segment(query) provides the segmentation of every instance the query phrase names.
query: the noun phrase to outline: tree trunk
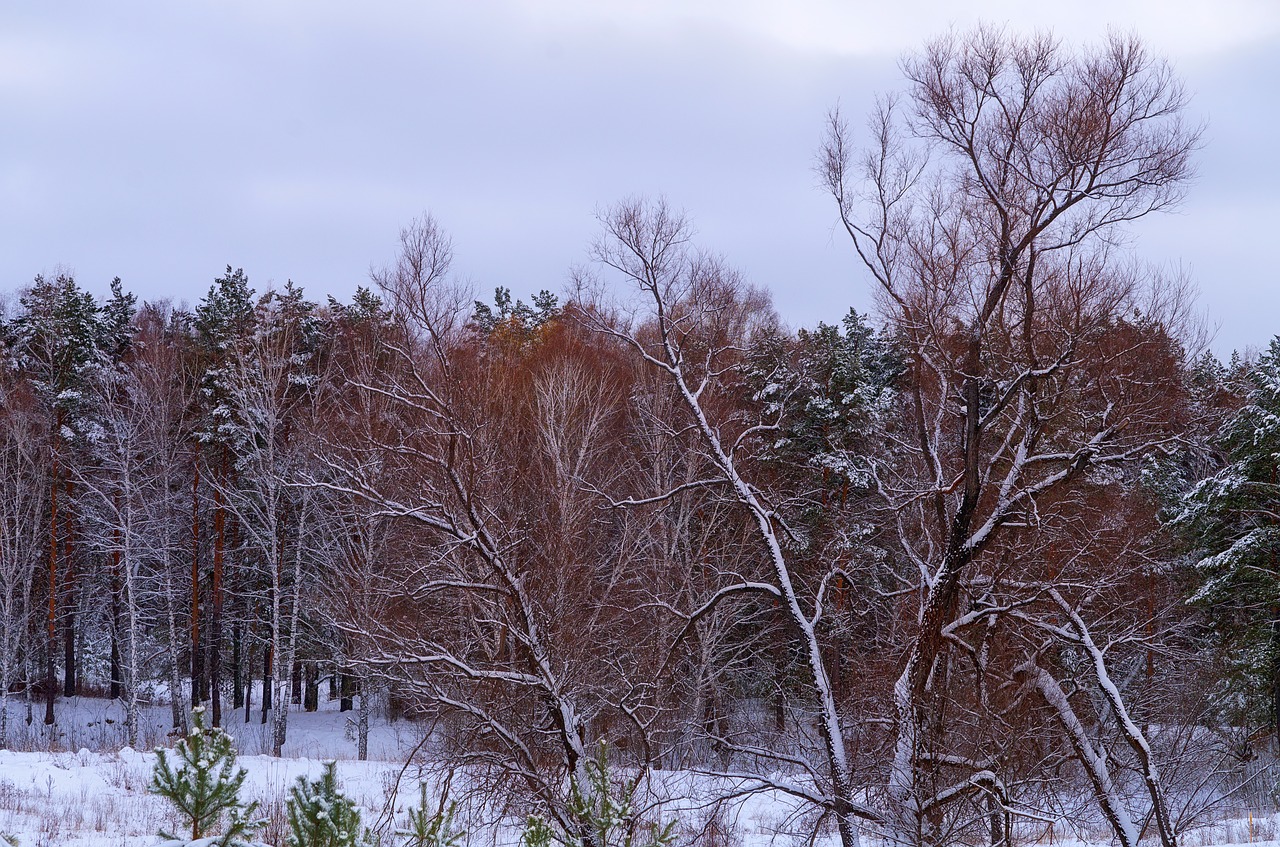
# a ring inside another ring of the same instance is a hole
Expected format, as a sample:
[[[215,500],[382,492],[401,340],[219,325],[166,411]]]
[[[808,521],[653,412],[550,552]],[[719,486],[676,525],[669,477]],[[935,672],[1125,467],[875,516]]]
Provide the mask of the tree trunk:
[[[63,633],[64,677],[63,693],[65,697],[74,697],[78,693],[76,635],[75,625],[76,611],[76,590],[74,562],[72,556],[72,524],[69,510],[64,510],[65,517],[63,543],[64,585]],[[66,492],[69,502],[71,497],[71,484],[69,479],[66,484]]]
[[[1004,814],[1000,803],[994,796],[989,795],[987,799],[990,833],[990,839],[991,847],[1003,847],[1005,842]]]
[[[198,493],[200,478],[198,454],[194,467],[192,487],[191,537],[192,543],[191,574],[191,606],[190,629],[191,667],[191,703],[193,708],[200,705],[204,689],[203,666],[203,658],[200,639],[200,595],[199,560],[199,498]]]
[[[1273,667],[1271,684],[1273,729],[1276,737],[1277,747],[1280,748],[1280,608],[1274,614],[1271,633],[1272,643]]]
[[[307,661],[304,667],[304,688],[303,705],[306,712],[318,712],[319,690],[319,671],[317,663],[313,661]]]
[[[112,552],[111,585],[111,643],[110,666],[110,699],[117,700],[121,698],[122,690],[122,679],[120,663],[120,593],[121,589],[120,582],[121,559],[120,542],[120,531],[118,527],[113,530],[114,543]]]
[[[114,700],[121,700],[122,693],[120,659],[119,645],[117,631],[113,628],[111,635],[109,674],[110,672],[109,699]]]
[[[55,723],[54,703],[56,695],[56,676],[55,661],[57,616],[58,564],[58,485],[60,473],[57,455],[57,436],[55,431],[55,440],[52,447],[51,468],[50,504],[51,508],[48,578],[46,658],[45,707],[44,725],[51,725]],[[61,428],[61,417],[59,413],[57,428]]]
[[[272,708],[274,671],[273,648],[269,643],[264,649],[263,668],[263,683],[261,717],[261,725],[267,725],[268,716]]]
[[[357,724],[357,760],[366,761],[368,757],[369,705],[369,687],[367,681],[361,681],[358,686],[359,698],[359,708]]]
[[[163,562],[165,586],[165,606],[168,635],[169,663],[169,695],[173,729],[186,733],[186,716],[183,708],[182,685],[180,676],[182,667],[181,656],[181,642],[177,606],[180,601],[179,594],[172,581],[173,564],[168,552],[170,548],[166,545]]]
[[[252,643],[250,642],[246,647],[244,682],[244,723],[248,725],[251,721],[253,684],[253,660],[254,660]]]
[[[232,659],[233,709],[240,709],[244,704],[244,674],[242,646],[241,640],[242,636],[242,626],[238,623],[232,627]]]
[[[215,529],[212,587],[212,616],[210,632],[210,694],[213,726],[221,726],[221,633],[223,598],[225,526],[222,485],[226,480],[227,451],[224,445],[222,452],[222,464],[219,485],[215,487],[215,509],[214,513]]]
[[[342,672],[340,679],[340,712],[347,712],[353,709],[353,700],[355,692],[355,683],[354,679],[350,673]]]

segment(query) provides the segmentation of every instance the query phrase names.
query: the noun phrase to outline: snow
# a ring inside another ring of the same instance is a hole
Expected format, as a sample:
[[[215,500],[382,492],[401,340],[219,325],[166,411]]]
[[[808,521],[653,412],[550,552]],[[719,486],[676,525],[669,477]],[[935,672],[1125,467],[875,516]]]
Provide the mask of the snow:
[[[55,711],[58,723],[50,729],[42,725],[43,702],[33,703],[34,722],[26,724],[26,702],[12,695],[8,703],[10,749],[68,751],[72,750],[115,751],[124,746],[124,710],[121,702],[89,697],[59,698]],[[309,713],[292,706],[289,714],[288,737],[283,750],[285,756],[343,760],[356,758],[355,711],[338,712],[338,701],[321,701],[319,712]],[[271,752],[271,724],[261,724],[261,692],[256,690],[250,722],[244,721],[244,710],[224,710],[223,723],[241,754],[258,754]],[[371,721],[369,736],[369,758],[400,762],[405,752],[422,739],[418,727],[409,721]],[[139,719],[139,747],[147,750],[171,744],[170,707],[166,705],[142,706]]]
[[[37,723],[27,728],[23,701],[9,702],[14,750],[0,750],[0,847],[16,838],[17,847],[161,847],[160,829],[173,831],[179,824],[166,801],[147,792],[156,754],[120,746],[123,729],[120,705],[91,697],[58,700],[59,731],[47,735]],[[387,833],[405,826],[408,809],[420,803],[419,780],[428,782],[433,802],[435,781],[416,765],[406,767],[404,759],[422,738],[415,723],[370,720],[370,761],[356,762],[346,714],[323,702],[321,712],[291,711],[284,758],[261,754],[270,745],[270,725],[244,724],[242,711],[226,724],[242,752],[236,763],[248,772],[242,800],[259,802],[261,814],[274,820],[261,836],[266,843],[283,844],[285,798],[297,778],[318,779],[327,760],[337,759],[337,775],[344,793],[361,808],[363,821]],[[644,788],[659,802],[655,815],[664,820],[679,818],[676,844],[685,845],[712,821],[731,847],[798,847],[807,843],[813,816],[784,795],[762,793],[716,804],[712,798],[733,788],[728,782],[685,771],[653,772]],[[1280,817],[1268,810],[1239,808],[1181,839],[1184,847],[1253,843],[1265,847],[1280,847]],[[470,833],[465,843],[479,847],[515,847],[519,837],[519,814],[496,827],[460,805],[456,825]],[[1076,847],[1098,847],[1111,843],[1103,826],[1082,834],[1063,824],[1024,834],[1021,843]],[[143,747],[168,746],[168,706],[147,706],[142,710]],[[839,842],[831,830],[814,841],[816,847],[833,847]],[[870,833],[863,833],[865,847],[883,847]],[[399,839],[387,837],[383,845],[399,847]]]

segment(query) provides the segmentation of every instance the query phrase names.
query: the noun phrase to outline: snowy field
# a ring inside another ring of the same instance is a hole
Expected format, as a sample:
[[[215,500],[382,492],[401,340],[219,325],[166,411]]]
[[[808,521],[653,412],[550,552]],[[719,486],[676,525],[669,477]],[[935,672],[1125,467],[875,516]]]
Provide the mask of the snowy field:
[[[90,847],[156,845],[158,831],[177,824],[166,801],[147,792],[155,754],[121,747],[122,714],[116,703],[100,699],[74,698],[59,701],[57,732],[50,734],[36,721],[26,725],[24,703],[10,703],[10,750],[0,751],[0,841],[23,847],[51,847],[66,844]],[[274,821],[261,835],[268,844],[284,844],[287,791],[299,776],[318,778],[325,760],[335,759],[343,790],[362,807],[364,823],[384,834],[383,847],[397,845],[394,831],[403,825],[408,808],[417,804],[419,780],[435,784],[417,765],[406,766],[405,759],[421,740],[418,726],[408,721],[389,722],[380,717],[370,723],[370,761],[355,761],[354,712],[338,713],[335,703],[326,703],[316,713],[291,712],[285,758],[262,755],[268,737],[256,714],[247,725],[241,712],[227,723],[241,753],[237,762],[248,771],[244,799],[258,801],[262,812]],[[810,823],[784,798],[765,795],[719,804],[712,801],[716,786],[685,772],[659,772],[649,787],[652,796],[685,798],[661,803],[656,815],[679,820],[677,845],[698,840],[709,847],[799,847],[810,843]],[[1237,808],[1183,837],[1185,847],[1238,844],[1280,847],[1280,817],[1269,810]],[[459,822],[470,834],[465,843],[479,847],[517,845],[520,831],[514,815],[502,826],[483,825],[477,812],[461,809]],[[1023,834],[1021,843],[1077,847],[1109,844],[1105,831],[1075,832],[1064,825]],[[145,713],[143,728],[148,745],[170,745],[167,707],[151,707]],[[816,847],[835,844],[835,838],[818,836]]]

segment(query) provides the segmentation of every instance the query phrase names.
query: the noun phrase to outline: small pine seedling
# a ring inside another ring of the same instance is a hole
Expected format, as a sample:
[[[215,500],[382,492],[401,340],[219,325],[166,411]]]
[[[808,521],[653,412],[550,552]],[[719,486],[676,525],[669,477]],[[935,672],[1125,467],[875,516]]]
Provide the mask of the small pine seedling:
[[[287,847],[359,847],[370,840],[362,833],[360,813],[353,801],[341,792],[336,777],[336,762],[327,762],[319,780],[310,781],[300,776],[291,790],[286,806],[290,834],[287,839]]]
[[[443,797],[435,813],[428,811],[428,791],[426,783],[420,783],[421,798],[419,807],[408,810],[408,828],[396,831],[398,835],[405,839],[405,847],[459,847],[466,835],[466,831],[454,828],[456,802],[450,802],[446,809]]]
[[[224,815],[228,819],[221,835],[215,842],[220,847],[241,847],[248,844],[248,836],[264,823],[253,818],[258,803],[242,804],[238,795],[248,772],[235,766],[236,755],[230,736],[221,728],[204,726],[204,708],[196,707],[192,712],[192,730],[173,750],[178,760],[176,767],[169,760],[168,751],[159,748],[149,788],[151,792],[166,798],[178,809],[190,830],[190,841],[205,839],[220,828]],[[160,836],[168,841],[182,843],[184,839],[161,831]]]
[[[587,786],[573,784],[567,812],[580,831],[569,832],[537,815],[528,817],[520,842],[526,847],[588,847],[670,847],[675,838],[675,819],[663,823],[644,822],[634,808],[633,803],[639,780],[621,780],[617,785],[612,778],[607,759],[607,747],[601,742],[595,758],[586,761]]]

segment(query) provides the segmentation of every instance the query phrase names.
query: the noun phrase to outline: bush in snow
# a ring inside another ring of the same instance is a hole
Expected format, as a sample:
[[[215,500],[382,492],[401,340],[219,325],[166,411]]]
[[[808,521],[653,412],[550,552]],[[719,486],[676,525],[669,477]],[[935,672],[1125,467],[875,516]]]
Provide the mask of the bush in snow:
[[[340,791],[336,777],[336,762],[327,762],[319,780],[310,781],[301,776],[291,789],[286,808],[290,833],[287,839],[287,847],[353,847],[370,842],[362,832],[360,814],[354,802]]]
[[[200,843],[201,847],[243,847],[250,843],[248,836],[264,822],[254,819],[257,802],[244,806],[238,797],[247,772],[234,766],[236,755],[230,736],[220,728],[204,726],[204,708],[196,707],[192,712],[192,730],[173,751],[179,759],[176,768],[170,762],[167,750],[159,749],[150,787],[151,792],[167,798],[180,812],[190,829],[190,840],[163,832],[159,836],[174,844]],[[225,814],[226,824],[221,826]]]

